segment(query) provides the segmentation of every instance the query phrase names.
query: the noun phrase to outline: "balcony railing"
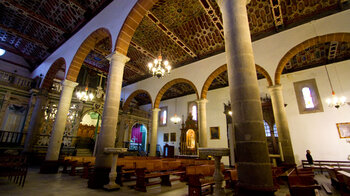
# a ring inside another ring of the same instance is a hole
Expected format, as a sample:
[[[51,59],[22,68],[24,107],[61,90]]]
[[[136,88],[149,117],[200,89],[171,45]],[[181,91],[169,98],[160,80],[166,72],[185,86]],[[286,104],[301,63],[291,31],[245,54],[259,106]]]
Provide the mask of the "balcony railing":
[[[32,88],[33,81],[32,79],[17,75],[18,74],[15,74],[3,71],[0,70],[0,83],[1,83],[12,86],[13,87],[20,88],[18,89],[28,90]]]
[[[24,134],[22,132],[18,132],[8,131],[0,130],[0,145],[3,146],[18,146],[22,145],[23,137]]]

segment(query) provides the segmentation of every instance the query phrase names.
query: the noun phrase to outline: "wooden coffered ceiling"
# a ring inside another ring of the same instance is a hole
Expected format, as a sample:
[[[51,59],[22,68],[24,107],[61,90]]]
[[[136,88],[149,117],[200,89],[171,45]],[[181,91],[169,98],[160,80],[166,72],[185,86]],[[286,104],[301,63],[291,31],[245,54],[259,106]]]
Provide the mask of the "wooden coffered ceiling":
[[[159,0],[147,13],[134,34],[127,53],[130,60],[126,65],[124,72],[123,85],[128,85],[152,76],[148,72],[147,64],[161,52],[164,58],[168,59],[174,69],[190,63],[219,53],[224,51],[223,27],[221,12],[215,0]],[[103,8],[113,0],[58,0],[54,1],[32,0],[0,0],[0,44],[20,54],[32,65],[32,69],[39,65],[42,61]],[[348,0],[306,0],[302,1],[292,0],[251,0],[247,7],[252,40],[256,40],[296,26],[349,8]],[[287,65],[283,73],[288,73],[350,58],[349,43],[337,43],[335,57],[329,57],[329,51],[333,43],[329,42],[314,46],[296,55]],[[107,38],[99,43],[90,53],[85,60],[84,65],[96,71],[106,73],[108,72],[109,62],[104,58],[108,49],[110,40]],[[168,90],[162,99],[167,99],[192,93],[187,85],[175,85]],[[217,77],[213,82],[210,89],[220,88],[228,85],[226,71]],[[144,104],[146,99],[140,95],[137,99]],[[257,78],[263,78],[262,74],[257,74]]]

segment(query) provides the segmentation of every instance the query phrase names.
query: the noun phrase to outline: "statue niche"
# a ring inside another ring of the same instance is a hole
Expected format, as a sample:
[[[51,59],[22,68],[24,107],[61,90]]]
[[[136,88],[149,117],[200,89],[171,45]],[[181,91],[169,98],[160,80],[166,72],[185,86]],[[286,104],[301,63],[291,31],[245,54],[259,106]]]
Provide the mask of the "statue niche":
[[[180,154],[183,155],[195,155],[197,154],[198,142],[199,135],[198,134],[197,122],[192,119],[192,114],[190,113],[187,118],[186,122],[182,124],[180,140]]]

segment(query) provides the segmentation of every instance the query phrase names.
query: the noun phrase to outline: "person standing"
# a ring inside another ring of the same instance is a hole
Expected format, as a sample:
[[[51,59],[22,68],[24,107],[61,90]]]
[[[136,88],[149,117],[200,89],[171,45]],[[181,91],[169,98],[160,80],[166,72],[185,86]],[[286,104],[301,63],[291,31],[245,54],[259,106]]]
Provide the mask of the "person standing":
[[[312,158],[310,150],[306,150],[306,154],[307,152],[306,157],[308,162],[311,166],[313,163],[313,158]]]

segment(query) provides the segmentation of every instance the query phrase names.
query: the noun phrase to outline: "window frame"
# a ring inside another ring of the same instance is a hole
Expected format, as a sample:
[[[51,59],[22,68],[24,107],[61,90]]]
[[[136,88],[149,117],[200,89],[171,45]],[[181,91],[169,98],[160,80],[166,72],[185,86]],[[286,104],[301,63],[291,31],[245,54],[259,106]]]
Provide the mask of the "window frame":
[[[196,115],[196,120],[192,119],[194,118],[191,119],[197,122],[198,122],[198,116],[199,110],[198,105],[196,101],[190,101],[189,103],[188,101],[187,115],[189,115],[190,111],[193,117],[194,117],[192,113],[192,106],[195,105],[196,107],[197,114]]]
[[[307,114],[311,113],[324,112],[322,103],[317,86],[315,78],[311,79],[295,82],[293,83],[298,107],[300,115],[301,114]],[[311,95],[314,106],[313,108],[306,108],[306,106],[302,90],[304,87],[308,87],[311,93]]]

